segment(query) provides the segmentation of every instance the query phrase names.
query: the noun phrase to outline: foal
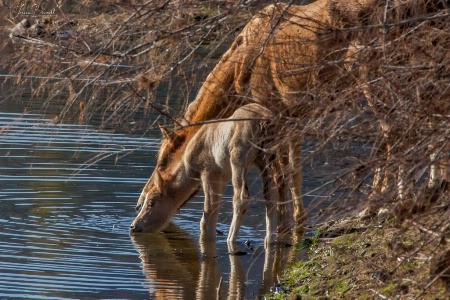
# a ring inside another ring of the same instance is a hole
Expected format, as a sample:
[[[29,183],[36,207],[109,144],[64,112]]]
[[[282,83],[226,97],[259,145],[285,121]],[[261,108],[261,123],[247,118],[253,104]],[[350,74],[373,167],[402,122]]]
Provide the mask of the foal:
[[[237,109],[231,117],[217,122],[203,125],[187,145],[182,157],[176,158],[168,162],[169,170],[168,175],[164,175],[155,169],[155,185],[147,194],[142,208],[130,227],[132,232],[154,232],[163,229],[181,206],[202,186],[205,194],[204,212],[201,222],[202,237],[207,240],[214,240],[216,236],[216,226],[221,198],[227,184],[231,179],[234,191],[233,200],[233,217],[227,241],[230,248],[235,241],[250,199],[246,182],[248,170],[255,165],[260,171],[264,187],[264,196],[266,200],[266,234],[265,241],[266,245],[272,241],[276,232],[277,205],[285,193],[285,182],[278,182],[280,168],[273,153],[269,153],[265,147],[273,135],[270,131],[271,127],[268,122],[272,116],[269,110],[258,104],[252,103]],[[171,138],[166,132],[166,138]]]

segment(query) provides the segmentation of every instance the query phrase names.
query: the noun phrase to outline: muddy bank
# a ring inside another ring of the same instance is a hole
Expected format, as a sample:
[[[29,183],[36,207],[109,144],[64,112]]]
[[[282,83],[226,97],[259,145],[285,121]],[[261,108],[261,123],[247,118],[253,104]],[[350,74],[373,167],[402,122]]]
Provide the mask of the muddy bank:
[[[450,299],[450,247],[447,242],[450,237],[450,197],[448,193],[435,203],[414,214],[384,215],[381,222],[377,216],[363,220],[355,217],[319,226],[315,238],[305,240],[302,247],[309,247],[309,260],[298,262],[285,273],[279,291],[271,295],[271,299]]]

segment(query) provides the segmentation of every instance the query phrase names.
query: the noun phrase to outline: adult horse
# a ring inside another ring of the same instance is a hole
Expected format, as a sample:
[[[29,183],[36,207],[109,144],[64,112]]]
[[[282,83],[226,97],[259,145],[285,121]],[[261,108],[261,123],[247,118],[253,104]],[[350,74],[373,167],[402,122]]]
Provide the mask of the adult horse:
[[[350,14],[363,11],[360,1],[350,1],[346,5],[322,0],[304,6],[291,6],[284,4],[270,5],[258,13],[245,27],[206,79],[196,98],[188,107],[183,118],[177,121],[170,137],[163,140],[159,153],[155,170],[143,190],[136,207],[138,211],[146,204],[146,197],[155,187],[155,176],[166,178],[169,167],[180,155],[189,141],[201,127],[202,122],[229,116],[237,108],[249,102],[257,102],[270,109],[280,117],[293,116],[300,118],[313,115],[314,99],[302,93],[318,86],[321,80],[332,78],[338,78],[350,39],[347,32],[340,30],[350,24]],[[301,177],[300,154],[301,144],[299,140],[289,142],[289,157],[283,158],[286,171],[286,180],[290,181],[294,205],[294,222],[301,225],[306,218],[301,199]],[[280,122],[280,129],[287,133],[288,128]],[[295,111],[289,110],[295,104]],[[321,107],[327,106],[322,102]]]
[[[137,210],[149,205],[148,196],[155,187],[156,175],[169,180],[167,170],[180,157],[188,143],[205,121],[227,117],[237,108],[249,102],[258,102],[279,116],[280,138],[289,138],[292,128],[300,128],[306,121],[326,115],[329,111],[341,109],[342,101],[336,101],[336,91],[342,90],[351,84],[357,82],[365,84],[363,76],[352,81],[351,76],[345,76],[346,60],[353,51],[351,46],[355,41],[366,43],[368,36],[361,38],[361,25],[381,31],[386,30],[385,26],[387,13],[400,15],[400,26],[403,18],[413,18],[419,14],[432,12],[442,8],[439,0],[426,0],[416,1],[410,6],[401,6],[404,1],[358,0],[343,1],[333,0],[319,0],[311,4],[300,6],[282,4],[270,5],[257,14],[245,27],[206,79],[196,98],[189,106],[183,118],[176,123],[170,137],[163,140],[154,172],[145,186],[138,201]],[[301,175],[300,164],[301,130],[296,132],[298,138],[289,140],[289,157],[282,158],[286,167],[286,180],[290,182],[294,206],[294,222],[301,225],[306,217],[301,200]],[[370,97],[371,89],[367,84],[365,91],[370,105],[376,109],[379,99]],[[392,2],[393,8],[388,7]]]

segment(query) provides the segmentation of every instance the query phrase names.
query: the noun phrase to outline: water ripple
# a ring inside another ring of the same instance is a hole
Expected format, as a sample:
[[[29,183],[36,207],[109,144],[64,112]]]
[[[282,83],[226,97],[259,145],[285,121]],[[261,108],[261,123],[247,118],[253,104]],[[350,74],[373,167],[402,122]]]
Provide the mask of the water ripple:
[[[128,228],[134,214],[133,207],[139,191],[151,170],[151,163],[154,158],[148,156],[149,149],[157,149],[158,140],[97,131],[91,126],[55,125],[37,115],[0,113],[0,277],[0,297],[30,299],[117,298],[149,298],[148,284],[142,270],[137,253],[128,235]]]

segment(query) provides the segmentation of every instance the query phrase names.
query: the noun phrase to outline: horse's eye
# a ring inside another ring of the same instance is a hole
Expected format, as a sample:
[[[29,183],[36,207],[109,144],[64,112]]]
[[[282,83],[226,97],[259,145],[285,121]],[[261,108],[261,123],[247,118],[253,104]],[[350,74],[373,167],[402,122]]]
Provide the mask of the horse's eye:
[[[155,203],[156,202],[151,201],[149,204],[149,207],[152,207],[150,208],[154,207]]]

